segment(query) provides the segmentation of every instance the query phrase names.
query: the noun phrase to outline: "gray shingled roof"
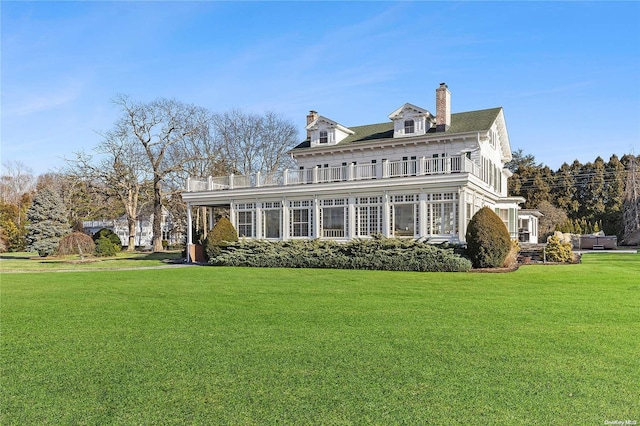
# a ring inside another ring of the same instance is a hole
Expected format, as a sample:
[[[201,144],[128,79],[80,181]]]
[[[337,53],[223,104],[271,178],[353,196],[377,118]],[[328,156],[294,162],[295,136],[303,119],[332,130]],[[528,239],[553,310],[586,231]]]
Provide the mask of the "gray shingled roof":
[[[451,114],[451,127],[445,132],[441,134],[450,134],[481,131],[488,130],[496,119],[502,107]],[[393,122],[389,122],[359,126],[349,127],[354,133],[346,138],[335,146],[342,146],[357,143],[378,140],[393,139],[394,127]],[[294,150],[308,148],[310,147],[310,141],[307,139],[294,148]],[[435,129],[431,129],[429,133],[436,133]]]

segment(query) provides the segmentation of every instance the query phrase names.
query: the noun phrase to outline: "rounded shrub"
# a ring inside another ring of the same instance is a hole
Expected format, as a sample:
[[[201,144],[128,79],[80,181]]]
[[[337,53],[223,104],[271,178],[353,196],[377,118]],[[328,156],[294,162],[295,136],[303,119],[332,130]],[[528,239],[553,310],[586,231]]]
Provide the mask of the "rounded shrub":
[[[238,235],[235,228],[228,218],[224,217],[217,221],[213,228],[209,233],[205,241],[205,254],[208,260],[216,257],[220,255],[223,248],[230,244],[238,241]]]
[[[58,250],[58,255],[64,255],[77,254],[84,255],[93,253],[95,249],[95,244],[92,237],[82,232],[76,231],[62,238],[59,243]]]
[[[474,215],[469,223],[466,234],[467,248],[467,253],[475,268],[489,268],[502,267],[508,254],[511,249],[511,241],[509,233],[506,227],[498,215],[488,207],[483,207]]]
[[[573,256],[572,247],[570,243],[562,242],[557,235],[554,235],[550,237],[549,236],[545,250],[546,260],[552,262],[571,263],[573,260]]]
[[[116,233],[111,230],[107,228],[102,228],[92,236],[93,240],[97,245],[99,238],[105,238],[109,239],[116,248],[119,253],[122,247],[122,243],[120,239]]]
[[[116,246],[110,239],[105,237],[101,237],[96,241],[95,246],[94,255],[100,257],[108,257],[115,256],[119,250],[120,246]]]

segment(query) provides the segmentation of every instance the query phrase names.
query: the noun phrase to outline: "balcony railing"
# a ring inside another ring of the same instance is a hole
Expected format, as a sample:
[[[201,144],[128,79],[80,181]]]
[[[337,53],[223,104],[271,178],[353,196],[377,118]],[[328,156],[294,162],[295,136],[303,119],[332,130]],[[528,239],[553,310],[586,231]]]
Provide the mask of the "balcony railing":
[[[186,192],[193,192],[258,187],[277,186],[289,186],[294,185],[381,179],[415,176],[436,175],[466,172],[481,178],[482,176],[480,167],[465,156],[451,156],[439,158],[423,158],[400,161],[388,161],[384,160],[380,163],[360,164],[354,164],[343,166],[322,168],[318,167],[300,170],[285,170],[281,173],[265,174],[259,172],[251,176],[234,175],[219,177],[210,177],[206,179],[188,178]]]

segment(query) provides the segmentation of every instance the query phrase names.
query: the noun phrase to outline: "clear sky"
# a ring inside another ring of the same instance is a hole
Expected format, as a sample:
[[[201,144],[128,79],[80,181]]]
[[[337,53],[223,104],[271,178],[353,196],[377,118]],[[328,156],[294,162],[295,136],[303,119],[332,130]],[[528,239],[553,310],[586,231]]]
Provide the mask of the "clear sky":
[[[302,141],[306,114],[312,109],[348,127],[388,121],[387,116],[406,101],[435,112],[435,89],[445,81],[452,94],[452,113],[503,106],[513,151],[519,148],[554,169],[575,159],[586,162],[632,152],[640,155],[640,2],[211,2],[103,2],[1,1],[1,160],[25,162],[37,174],[55,170],[80,149],[89,152],[101,141],[99,133],[111,129],[120,112],[110,101],[116,94],[126,94],[136,101],[150,101],[162,96],[224,112],[236,107],[251,113],[275,112],[299,126]]]

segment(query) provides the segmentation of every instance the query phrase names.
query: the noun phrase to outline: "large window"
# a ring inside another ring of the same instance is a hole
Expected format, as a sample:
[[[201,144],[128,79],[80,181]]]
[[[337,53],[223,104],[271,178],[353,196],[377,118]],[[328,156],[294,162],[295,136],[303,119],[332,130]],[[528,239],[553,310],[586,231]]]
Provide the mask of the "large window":
[[[313,234],[313,216],[312,201],[290,201],[290,233],[291,237],[311,237]]]
[[[346,236],[347,230],[347,215],[346,200],[342,199],[330,199],[326,200],[322,200],[321,216],[322,230],[322,236],[328,238],[342,238]]]
[[[443,193],[441,194],[431,194],[429,204],[430,219],[428,223],[429,233],[432,234],[452,234],[456,232],[457,227],[458,215],[459,215],[456,203],[457,195],[454,193]],[[468,213],[470,208],[468,204]]]
[[[253,231],[253,217],[254,211],[240,211],[236,213],[237,219],[237,228],[239,237],[248,237],[250,238],[254,236]]]
[[[360,197],[356,199],[356,226],[355,233],[357,237],[361,237],[379,234],[382,232],[382,226],[381,222],[382,214],[382,197]]]
[[[264,238],[271,239],[280,239],[282,236],[282,208],[280,202],[265,202],[263,205],[262,216],[263,234]]]
[[[391,224],[392,222],[393,235],[397,237],[413,237],[416,233],[418,211],[417,196],[413,195],[396,195],[391,197],[392,204],[391,213],[392,217]]]

